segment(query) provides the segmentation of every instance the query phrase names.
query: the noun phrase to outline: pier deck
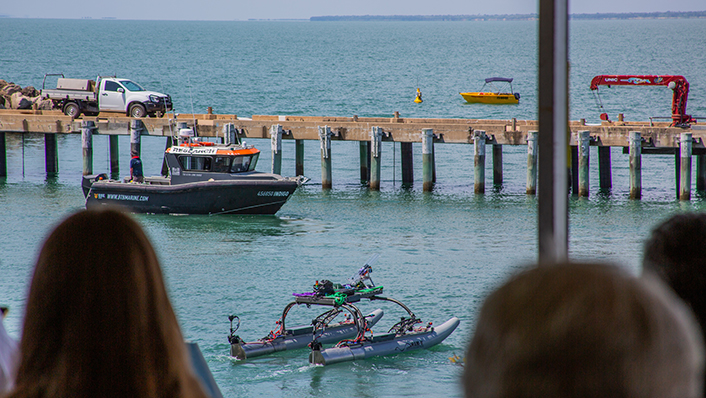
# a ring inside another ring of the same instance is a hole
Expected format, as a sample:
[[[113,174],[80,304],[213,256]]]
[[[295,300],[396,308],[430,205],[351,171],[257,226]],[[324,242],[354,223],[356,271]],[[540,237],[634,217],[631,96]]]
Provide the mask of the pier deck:
[[[528,150],[526,194],[536,195],[537,177],[537,152],[538,122],[530,120],[443,119],[439,118],[403,118],[396,113],[390,117],[347,117],[255,115],[250,118],[215,114],[170,114],[163,117],[134,119],[117,114],[111,114],[73,119],[57,111],[19,110],[0,110],[0,177],[8,175],[5,148],[5,133],[39,133],[45,135],[46,173],[58,172],[57,134],[82,134],[84,175],[93,174],[92,159],[92,135],[109,135],[111,175],[119,174],[117,135],[130,135],[131,151],[139,151],[142,136],[165,137],[169,146],[180,129],[196,126],[197,136],[218,138],[232,142],[239,138],[263,138],[272,140],[272,173],[281,174],[282,140],[296,140],[296,175],[304,175],[303,145],[306,140],[319,141],[321,146],[322,189],[332,188],[331,142],[336,141],[358,141],[360,146],[360,162],[361,182],[367,184],[371,190],[380,190],[380,159],[383,141],[400,143],[403,184],[413,184],[413,143],[421,143],[423,191],[433,191],[436,173],[434,144],[474,144],[474,193],[485,193],[486,146],[491,144],[493,184],[502,184],[502,145],[526,145]],[[675,186],[678,199],[690,200],[692,156],[696,158],[696,190],[706,193],[706,125],[695,124],[689,127],[671,127],[669,122],[602,122],[599,126],[580,121],[569,121],[568,140],[571,150],[572,193],[579,196],[589,196],[589,146],[598,146],[598,163],[601,189],[612,189],[610,147],[622,147],[624,153],[630,153],[630,198],[641,198],[641,154],[675,154]],[[169,173],[164,167],[163,174]]]
[[[329,126],[333,135],[331,140],[369,141],[372,127],[380,127],[383,132],[382,141],[409,142],[422,142],[422,129],[433,129],[435,143],[473,144],[474,131],[485,130],[488,144],[507,145],[526,145],[527,132],[538,130],[537,121],[529,120],[446,119],[432,118],[406,118],[395,116],[389,118],[296,116],[255,115],[250,118],[239,118],[235,115],[209,114],[180,114],[154,118],[140,119],[146,128],[142,135],[172,137],[179,123],[185,123],[190,127],[196,122],[199,135],[203,137],[221,137],[223,125],[232,124],[239,130],[238,134],[245,138],[270,138],[269,131],[272,125],[281,125],[284,132],[283,139],[307,140],[319,140],[318,127]],[[603,122],[599,125],[587,124],[581,121],[571,121],[569,126],[572,133],[588,130],[591,137],[591,145],[628,147],[630,131],[639,131],[643,139],[643,147],[668,148],[677,148],[679,134],[690,131],[693,135],[693,148],[703,148],[706,135],[706,125],[695,125],[690,128],[669,127],[669,122]],[[97,130],[94,134],[115,135],[129,135],[130,124],[133,119],[125,116],[85,117],[74,120],[58,111],[36,111],[0,110],[0,132],[21,133],[80,133],[82,121],[94,121]],[[571,145],[576,145],[575,133],[571,135]]]

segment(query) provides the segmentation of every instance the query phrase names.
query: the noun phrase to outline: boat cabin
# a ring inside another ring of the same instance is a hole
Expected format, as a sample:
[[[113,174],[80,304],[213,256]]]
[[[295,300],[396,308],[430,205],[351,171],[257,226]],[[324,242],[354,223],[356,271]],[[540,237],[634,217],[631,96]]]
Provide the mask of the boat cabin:
[[[171,184],[201,181],[210,179],[219,180],[237,178],[239,174],[250,174],[255,171],[260,151],[252,146],[214,144],[205,142],[189,143],[171,147],[166,150],[165,157],[171,178]]]

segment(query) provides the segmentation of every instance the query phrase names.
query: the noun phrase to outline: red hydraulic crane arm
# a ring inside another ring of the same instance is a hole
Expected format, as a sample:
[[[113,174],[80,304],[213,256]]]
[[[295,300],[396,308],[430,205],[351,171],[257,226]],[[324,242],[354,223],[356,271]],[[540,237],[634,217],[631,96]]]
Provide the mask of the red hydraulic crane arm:
[[[672,114],[673,125],[677,125],[692,122],[693,120],[690,115],[686,115],[686,110],[689,88],[689,84],[683,76],[677,75],[598,75],[593,78],[590,86],[591,90],[597,90],[599,85],[648,86],[667,86],[673,90]]]

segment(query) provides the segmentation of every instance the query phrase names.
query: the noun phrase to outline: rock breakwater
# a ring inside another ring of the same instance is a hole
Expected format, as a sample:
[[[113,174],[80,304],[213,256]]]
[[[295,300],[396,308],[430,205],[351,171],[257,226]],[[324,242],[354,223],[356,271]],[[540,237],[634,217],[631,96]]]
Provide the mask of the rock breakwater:
[[[49,110],[53,109],[53,104],[51,100],[42,99],[40,91],[31,86],[22,87],[14,83],[0,79],[0,109],[34,109]]]

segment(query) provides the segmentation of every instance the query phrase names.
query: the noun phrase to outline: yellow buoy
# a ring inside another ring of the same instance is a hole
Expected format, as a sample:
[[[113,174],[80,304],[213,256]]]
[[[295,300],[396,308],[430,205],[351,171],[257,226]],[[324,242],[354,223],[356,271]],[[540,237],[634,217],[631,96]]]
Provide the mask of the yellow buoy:
[[[417,103],[421,103],[423,102],[422,98],[422,94],[419,88],[417,88],[416,98],[415,98],[414,102]]]

